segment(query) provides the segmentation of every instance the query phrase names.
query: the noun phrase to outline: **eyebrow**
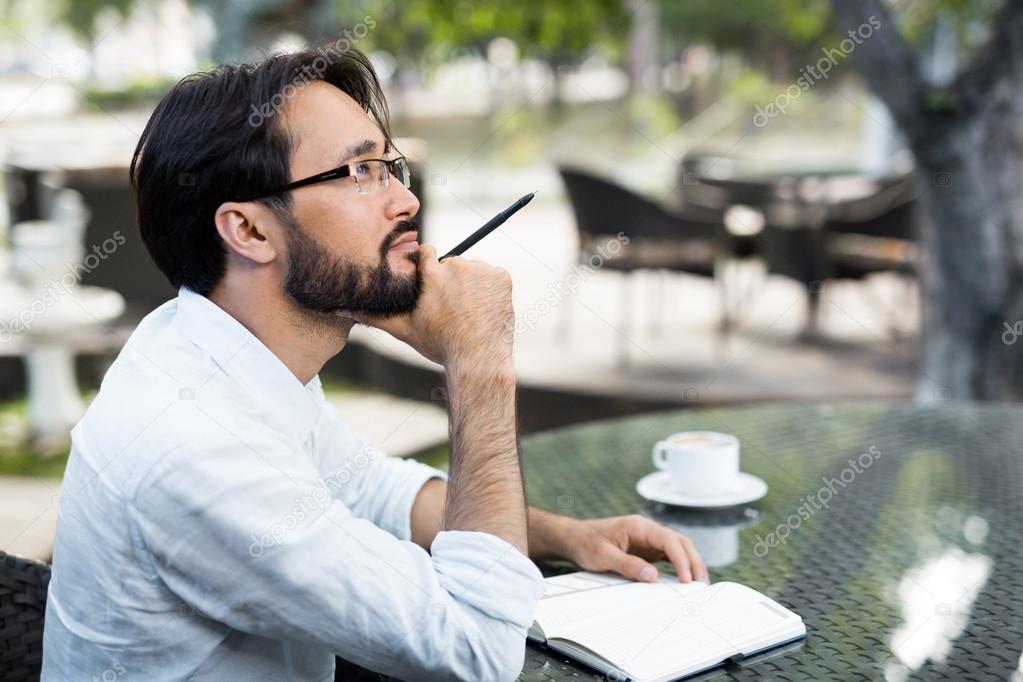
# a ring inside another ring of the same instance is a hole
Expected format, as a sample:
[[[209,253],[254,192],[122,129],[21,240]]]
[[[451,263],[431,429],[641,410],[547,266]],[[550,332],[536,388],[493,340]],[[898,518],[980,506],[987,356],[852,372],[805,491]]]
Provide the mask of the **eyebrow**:
[[[340,155],[337,162],[339,166],[344,164],[356,157],[364,155],[373,152],[379,148],[379,143],[370,139],[365,139],[347,147]],[[383,153],[386,155],[390,150],[390,144],[385,140]]]

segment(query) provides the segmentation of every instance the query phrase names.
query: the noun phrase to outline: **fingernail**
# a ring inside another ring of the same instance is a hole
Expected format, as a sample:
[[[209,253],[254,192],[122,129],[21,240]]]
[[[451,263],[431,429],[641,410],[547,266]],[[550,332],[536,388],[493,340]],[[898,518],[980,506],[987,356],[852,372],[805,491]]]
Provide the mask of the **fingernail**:
[[[652,566],[648,565],[642,569],[640,575],[640,579],[644,581],[651,581],[655,579],[657,575],[657,570]]]
[[[700,581],[708,585],[710,584],[709,576],[705,574],[700,577]]]

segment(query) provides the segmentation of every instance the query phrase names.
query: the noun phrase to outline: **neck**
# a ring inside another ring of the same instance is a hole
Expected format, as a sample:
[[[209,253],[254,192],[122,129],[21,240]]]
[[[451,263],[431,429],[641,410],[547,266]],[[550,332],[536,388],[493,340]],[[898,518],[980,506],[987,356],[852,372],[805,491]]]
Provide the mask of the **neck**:
[[[281,360],[303,385],[312,380],[327,361],[343,349],[354,322],[347,318],[313,314],[302,310],[282,293],[279,286],[242,286],[228,275],[208,296],[211,300],[243,325]]]

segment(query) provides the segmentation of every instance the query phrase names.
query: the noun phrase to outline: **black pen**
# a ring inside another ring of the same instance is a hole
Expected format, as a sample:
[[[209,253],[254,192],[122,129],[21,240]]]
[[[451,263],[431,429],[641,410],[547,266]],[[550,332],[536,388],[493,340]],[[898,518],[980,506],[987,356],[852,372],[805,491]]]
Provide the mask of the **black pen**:
[[[443,256],[439,260],[454,256],[460,255],[502,224],[515,213],[531,201],[536,193],[531,193],[522,197],[511,206],[498,214]]]

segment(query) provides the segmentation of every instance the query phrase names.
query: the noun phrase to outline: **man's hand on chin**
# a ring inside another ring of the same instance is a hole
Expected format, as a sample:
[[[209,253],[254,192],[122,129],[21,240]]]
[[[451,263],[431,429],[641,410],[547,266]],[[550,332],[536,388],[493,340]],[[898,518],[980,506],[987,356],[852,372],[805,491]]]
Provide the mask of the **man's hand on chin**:
[[[347,311],[341,314],[360,323],[380,329],[409,345],[426,358],[444,366],[448,371],[457,365],[473,367],[503,367],[511,365],[514,317],[511,299],[512,281],[506,270],[480,262],[452,256],[441,263],[432,245],[420,245],[417,260],[421,283],[421,291],[415,309],[407,314],[388,317],[374,316]]]
[[[657,580],[657,570],[651,562],[663,560],[670,561],[681,582],[696,580],[710,582],[704,562],[689,538],[640,515],[631,515],[598,519],[574,519],[560,516],[559,529],[551,546],[554,553],[573,562],[582,569],[597,572],[616,572],[630,579],[647,582]]]

